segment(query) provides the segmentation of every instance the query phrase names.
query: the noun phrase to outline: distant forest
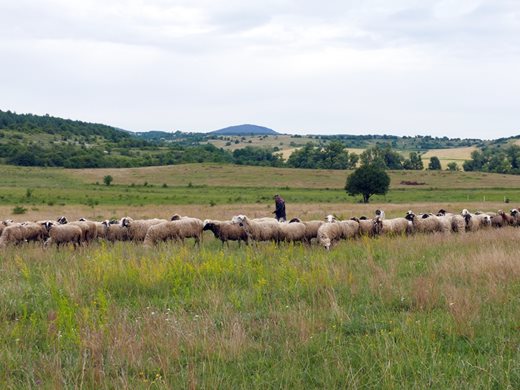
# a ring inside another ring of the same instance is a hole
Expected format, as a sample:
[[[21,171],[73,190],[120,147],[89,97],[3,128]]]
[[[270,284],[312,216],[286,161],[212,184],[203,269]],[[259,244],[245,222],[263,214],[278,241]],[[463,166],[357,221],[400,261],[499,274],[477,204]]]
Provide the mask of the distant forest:
[[[307,136],[312,142],[299,143],[299,135],[291,136],[298,148],[285,162],[278,148],[249,146],[231,151],[211,145],[208,140],[225,139],[219,135],[179,132],[170,133],[159,131],[133,133],[105,125],[57,118],[48,115],[42,116],[0,110],[0,162],[13,165],[76,168],[135,167],[210,162],[246,165],[316,169],[353,169],[359,162],[374,161],[389,169],[423,169],[420,152],[433,149],[475,146],[481,148],[473,153],[471,160],[465,162],[463,168],[467,171],[475,170],[504,173],[520,173],[520,147],[510,144],[508,139],[486,142],[481,140],[423,136],[407,137],[384,135],[321,135]],[[365,148],[365,152],[359,155],[347,152],[344,148]],[[399,151],[408,150],[406,158]]]

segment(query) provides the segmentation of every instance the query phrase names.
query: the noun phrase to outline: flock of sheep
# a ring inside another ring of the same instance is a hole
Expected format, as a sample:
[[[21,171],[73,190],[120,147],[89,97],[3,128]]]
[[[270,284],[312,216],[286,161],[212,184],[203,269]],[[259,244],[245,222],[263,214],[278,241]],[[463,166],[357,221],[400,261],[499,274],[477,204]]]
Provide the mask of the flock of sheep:
[[[0,225],[0,248],[13,244],[19,244],[32,241],[42,242],[45,246],[71,244],[75,246],[86,245],[95,240],[142,242],[147,247],[167,240],[183,241],[188,238],[193,238],[196,244],[200,243],[204,231],[209,230],[224,244],[233,241],[248,243],[252,241],[297,242],[309,244],[314,240],[328,250],[340,240],[352,239],[362,235],[372,236],[383,235],[407,235],[415,233],[464,233],[490,227],[520,226],[520,212],[516,208],[507,213],[502,211],[485,213],[479,212],[473,214],[465,209],[459,215],[440,210],[437,214],[429,213],[414,214],[411,210],[402,218],[386,219],[383,210],[376,210],[374,218],[363,217],[340,221],[331,214],[323,220],[305,221],[295,218],[287,222],[279,222],[273,218],[261,218],[251,219],[244,215],[238,215],[227,221],[207,220],[203,221],[197,218],[174,215],[170,220],[160,219],[145,219],[135,220],[129,217],[125,217],[118,221],[95,222],[84,219],[69,222],[66,217],[61,217],[54,221],[47,220],[43,221],[15,223],[11,220],[5,220]]]

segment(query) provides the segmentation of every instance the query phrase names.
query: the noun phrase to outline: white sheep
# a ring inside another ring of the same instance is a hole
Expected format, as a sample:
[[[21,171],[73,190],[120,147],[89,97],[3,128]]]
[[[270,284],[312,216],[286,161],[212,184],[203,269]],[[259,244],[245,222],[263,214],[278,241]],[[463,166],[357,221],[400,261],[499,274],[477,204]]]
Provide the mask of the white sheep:
[[[304,224],[305,226],[305,238],[304,242],[310,244],[313,239],[317,239],[318,235],[318,230],[321,225],[325,223],[324,221],[320,220],[303,221],[298,218],[294,218],[289,222],[291,223],[296,222],[300,222]]]
[[[461,214],[465,218],[466,224],[466,231],[470,231],[472,232],[477,231],[481,229],[486,228],[491,226],[491,217],[486,214],[474,214],[470,213],[467,209],[464,209]]]
[[[372,236],[374,233],[374,220],[372,219],[367,219],[366,217],[362,217],[358,218],[354,217],[350,220],[356,221],[359,225],[359,231],[360,235],[367,236]]]
[[[425,233],[435,233],[433,232],[449,233],[451,230],[451,224],[448,226],[445,221],[441,221],[438,217],[432,214],[428,214],[416,215],[410,210],[406,213],[405,219],[412,222],[414,232]]]
[[[229,241],[238,241],[239,247],[242,240],[248,245],[248,236],[244,229],[231,221],[204,220],[203,225],[203,231],[211,231],[217,239],[221,240],[222,244],[226,243],[229,247]]]
[[[173,240],[179,240],[183,242],[187,238],[195,238],[195,244],[199,244],[201,239],[203,228],[203,222],[199,219],[195,218],[183,217],[179,220],[167,221],[150,226],[144,238],[144,246],[150,246],[160,241]]]
[[[105,226],[102,222],[94,221],[90,221],[85,218],[80,218],[79,221],[82,222],[88,222],[92,227],[92,229],[95,229],[95,234],[96,238],[101,239],[105,239],[106,231],[107,231]]]
[[[413,231],[413,224],[405,218],[401,218],[381,219],[380,217],[376,217],[373,221],[373,235],[398,235],[411,234]]]
[[[24,229],[21,223],[14,223],[4,228],[0,237],[0,247],[4,247],[10,244],[17,244],[25,241],[24,234]]]
[[[292,220],[289,222],[283,222],[279,223],[280,233],[280,238],[279,236],[280,241],[289,242],[308,242],[306,235],[306,225],[298,221]]]
[[[332,222],[323,223],[318,230],[318,242],[328,250],[337,242],[342,239],[346,239],[353,238],[359,235],[359,224],[355,221],[350,220],[346,221],[338,221],[333,215],[327,216],[327,220]]]
[[[0,236],[0,247],[4,247],[9,244],[17,244],[25,242],[36,241],[42,241],[47,238],[47,232],[42,226],[37,223],[33,222],[23,222],[21,223],[14,223],[9,225],[4,228]]]
[[[14,223],[13,220],[9,219],[5,220],[0,223],[0,236],[5,228],[6,227],[13,224]]]
[[[69,222],[65,216],[57,218],[57,222],[60,224],[69,224],[74,225],[80,227],[82,232],[81,243],[89,243],[96,239],[97,235],[97,229],[95,225],[92,221],[75,221]]]
[[[450,213],[443,209],[442,209],[438,211],[437,216],[441,218],[445,218],[449,220],[450,222],[451,227],[451,231],[457,233],[465,233],[466,229],[466,223],[465,219],[462,215],[458,214]]]
[[[150,227],[168,221],[164,219],[152,219],[134,220],[129,217],[124,217],[121,221],[122,226],[128,229],[128,239],[134,241],[144,241],[146,235]]]
[[[232,222],[242,227],[250,239],[256,241],[274,241],[278,243],[280,240],[280,223],[275,220],[266,220],[262,221],[254,220],[249,219],[246,215],[237,215],[232,218]]]
[[[520,226],[520,213],[518,209],[515,208],[510,210],[510,214],[513,218],[513,226]]]
[[[56,244],[59,248],[60,245],[72,243],[75,247],[80,245],[84,232],[80,226],[71,223],[69,224],[56,224],[50,221],[48,221],[43,223],[44,228],[48,231],[49,237],[45,242],[45,245],[48,246],[52,244]]]
[[[101,223],[104,227],[105,231],[104,234],[104,238],[108,241],[112,242],[119,241],[128,241],[128,228],[124,227],[117,221],[112,221],[106,220]]]

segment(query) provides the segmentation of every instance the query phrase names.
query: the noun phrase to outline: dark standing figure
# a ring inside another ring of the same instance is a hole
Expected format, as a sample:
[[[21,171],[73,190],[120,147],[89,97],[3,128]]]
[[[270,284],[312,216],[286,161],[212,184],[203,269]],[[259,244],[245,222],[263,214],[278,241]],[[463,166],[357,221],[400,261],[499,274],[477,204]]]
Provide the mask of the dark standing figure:
[[[278,194],[274,196],[275,202],[275,211],[273,212],[276,216],[277,221],[285,222],[286,220],[285,200],[279,195]]]

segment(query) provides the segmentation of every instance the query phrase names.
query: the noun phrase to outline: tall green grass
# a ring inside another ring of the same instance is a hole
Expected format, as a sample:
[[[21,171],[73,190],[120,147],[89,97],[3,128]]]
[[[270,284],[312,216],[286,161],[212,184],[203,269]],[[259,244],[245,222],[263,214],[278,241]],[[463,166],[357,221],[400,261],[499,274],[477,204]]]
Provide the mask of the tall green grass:
[[[517,388],[520,384],[520,263],[518,259],[518,230],[506,229],[458,236],[424,236],[370,239],[342,242],[329,253],[318,247],[262,244],[257,246],[224,248],[208,236],[200,248],[167,243],[150,250],[131,243],[97,244],[75,251],[71,248],[43,250],[35,244],[6,249],[0,256],[0,341],[0,388],[42,387],[125,388],[278,388],[282,387],[323,388]]]

